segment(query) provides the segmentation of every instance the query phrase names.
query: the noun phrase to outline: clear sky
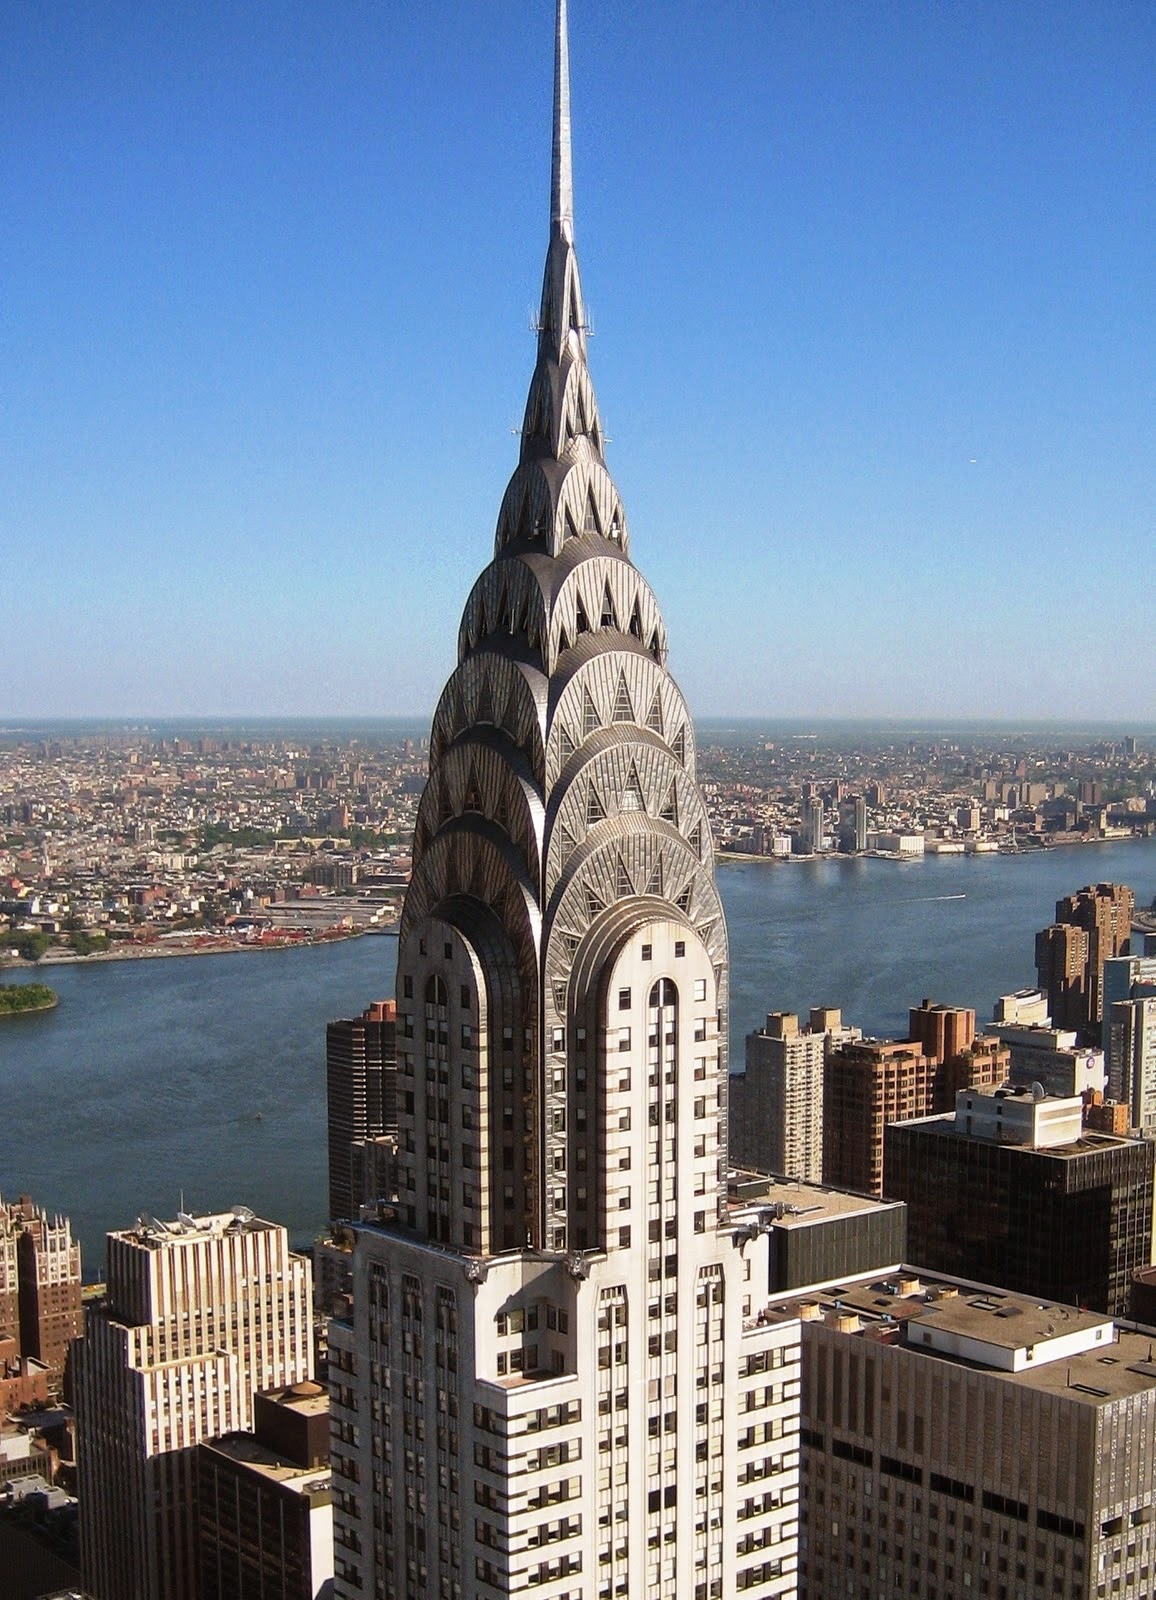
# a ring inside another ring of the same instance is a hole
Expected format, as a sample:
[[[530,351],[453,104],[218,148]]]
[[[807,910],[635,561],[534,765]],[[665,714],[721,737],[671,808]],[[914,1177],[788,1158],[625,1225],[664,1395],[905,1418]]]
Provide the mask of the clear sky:
[[[571,0],[576,235],[595,331],[590,357],[638,563],[654,586],[671,630],[671,666],[699,715],[1152,718],[1156,689],[1156,6],[1124,0],[778,4],[768,0]],[[0,716],[428,714],[450,669],[463,600],[487,559],[534,358],[530,331],[547,233],[553,0],[99,0],[4,0],[0,81]]]

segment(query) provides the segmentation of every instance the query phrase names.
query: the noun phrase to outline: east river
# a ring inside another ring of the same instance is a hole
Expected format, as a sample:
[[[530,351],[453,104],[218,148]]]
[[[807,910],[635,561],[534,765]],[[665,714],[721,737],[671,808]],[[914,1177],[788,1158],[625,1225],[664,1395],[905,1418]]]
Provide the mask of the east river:
[[[312,1238],[326,1213],[324,1025],[392,992],[396,947],[394,937],[370,936],[327,946],[257,953],[53,966],[43,974],[61,996],[56,1011],[0,1020],[0,1195],[29,1192],[50,1210],[67,1213],[83,1246],[86,1278],[100,1275],[105,1231],[130,1226],[142,1210],[169,1218],[179,1210],[219,1210],[239,1201],[288,1226],[298,1244]],[[1055,900],[1091,881],[1129,883],[1142,907],[1156,895],[1156,841],[1128,841],[1014,856],[930,857],[908,863],[849,858],[793,864],[727,863],[718,870],[731,939],[731,1067],[743,1065],[743,1038],[772,1008],[805,1011],[813,1004],[841,1005],[846,1020],[878,1035],[903,1035],[909,1006],[926,997],[972,1007],[986,1020],[997,994],[1034,983],[1034,933],[1052,919]]]

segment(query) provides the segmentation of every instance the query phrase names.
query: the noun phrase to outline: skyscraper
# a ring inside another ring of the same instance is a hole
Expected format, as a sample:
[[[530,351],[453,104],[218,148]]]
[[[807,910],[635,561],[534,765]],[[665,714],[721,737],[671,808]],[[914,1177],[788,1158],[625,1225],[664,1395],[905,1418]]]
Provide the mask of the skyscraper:
[[[748,1218],[731,1222],[725,1189],[727,945],[688,709],[667,668],[667,633],[652,591],[631,562],[625,510],[604,462],[602,425],[586,359],[587,324],[574,249],[566,4],[559,0],[556,38],[551,222],[533,373],[516,468],[499,511],[494,557],[471,591],[458,635],[458,664],[434,713],[428,782],[416,822],[413,872],[400,926],[398,975],[399,1139],[396,1217],[358,1230],[353,1267],[353,1319],[331,1325],[337,1595],[481,1597],[548,1583],[550,1597],[794,1595],[798,1326],[769,1332],[750,1315],[751,1277],[767,1282],[767,1234]]]
[[[396,1003],[389,1000],[372,1003],[360,1017],[331,1021],[326,1030],[327,1108],[329,1172],[329,1214],[331,1219],[356,1219],[361,1203],[379,1197],[366,1193],[362,1175],[365,1163],[358,1157],[363,1143],[397,1131],[396,1044]]]
[[[1134,897],[1128,886],[1103,883],[1086,887],[1056,903],[1056,922],[1036,936],[1036,962],[1040,986],[1048,991],[1050,1015],[1057,1026],[1098,1031],[1103,1019],[1103,977],[1105,962],[1128,952]]]
[[[136,1229],[108,1235],[107,1297],[87,1313],[85,1335],[76,1345],[75,1381],[82,1562],[86,1586],[98,1600],[190,1600],[199,1593],[196,1446],[205,1439],[252,1428],[254,1392],[306,1381],[312,1377],[311,1278],[308,1260],[289,1251],[287,1232],[239,1207],[232,1212],[161,1223],[142,1218]]]

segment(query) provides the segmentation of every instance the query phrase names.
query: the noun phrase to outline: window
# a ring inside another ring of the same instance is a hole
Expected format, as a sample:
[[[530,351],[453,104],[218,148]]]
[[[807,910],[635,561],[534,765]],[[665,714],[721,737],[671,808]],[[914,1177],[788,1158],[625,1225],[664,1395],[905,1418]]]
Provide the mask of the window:
[[[627,988],[621,988],[618,992],[618,1006],[619,1010],[629,1010],[631,1006],[631,990],[628,986]]]
[[[706,979],[697,979],[694,984],[694,999],[697,1001],[705,1001],[706,997]]]
[[[413,980],[412,976],[405,976],[403,979],[403,997],[409,999],[413,998]]]
[[[674,953],[676,958],[685,957],[685,941],[680,940],[675,942]]]
[[[631,1050],[631,1029],[628,1027],[618,1029],[618,1050],[622,1052]]]
[[[641,959],[644,961],[650,961],[652,958],[652,944],[643,944],[641,948]]]

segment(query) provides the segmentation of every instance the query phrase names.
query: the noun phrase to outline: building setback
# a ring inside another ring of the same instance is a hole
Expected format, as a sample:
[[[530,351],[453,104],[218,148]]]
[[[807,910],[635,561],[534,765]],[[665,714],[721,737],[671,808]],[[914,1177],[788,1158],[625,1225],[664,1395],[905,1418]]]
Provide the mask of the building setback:
[[[918,1265],[1121,1316],[1126,1315],[1132,1273],[1151,1261],[1154,1157],[1156,1148],[1151,1142],[1081,1129],[1082,1101],[1034,1098],[1030,1091],[1010,1090],[991,1096],[961,1092],[954,1112],[887,1128],[887,1194],[908,1204],[908,1258]],[[1060,1117],[1059,1132],[1049,1132],[1044,1118]]]
[[[352,1314],[330,1324],[337,1598],[473,1599],[528,1590],[553,1599],[703,1600],[796,1595],[798,1326],[765,1327],[749,1312],[755,1284],[767,1275],[767,1237],[752,1215],[732,1215],[726,1194],[727,942],[689,710],[667,667],[667,631],[653,593],[630,559],[625,509],[605,464],[602,425],[586,357],[587,327],[574,248],[566,7],[557,16],[550,234],[538,325],[538,353],[521,433],[520,459],[500,509],[493,559],[470,592],[458,635],[458,664],[436,709],[398,951],[399,1140],[396,1208],[355,1231]]]
[[[765,1314],[803,1320],[803,1537],[800,1600],[866,1600],[914,1595],[946,1600],[1149,1600],[1156,1580],[1156,1375],[1150,1335],[1118,1330],[1107,1318],[973,1284],[899,1274],[847,1282],[815,1294],[781,1301]]]
[[[1103,978],[1105,962],[1128,952],[1135,897],[1128,887],[1102,882],[1057,901],[1055,923],[1036,936],[1036,961],[1039,983],[1048,995],[1050,1016],[1057,1027],[1079,1029],[1091,1039],[1100,1031],[1103,1017]]]
[[[87,1310],[85,1335],[74,1348],[82,1566],[86,1584],[100,1600],[197,1600],[199,1575],[196,1447],[205,1439],[252,1429],[254,1392],[312,1379],[311,1280],[309,1262],[289,1250],[287,1232],[240,1207],[233,1212],[164,1222],[143,1220],[134,1230],[108,1235],[108,1279],[106,1299]]]
[[[198,1448],[198,1488],[200,1600],[326,1600],[332,1593],[333,1563],[332,1500],[329,1470],[329,1410],[327,1390],[320,1384],[306,1380],[281,1391],[254,1396],[254,1430],[205,1441]]]

